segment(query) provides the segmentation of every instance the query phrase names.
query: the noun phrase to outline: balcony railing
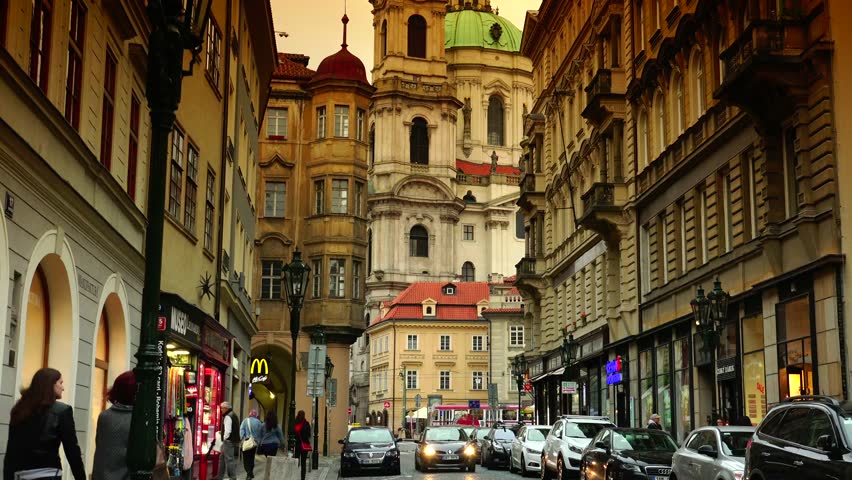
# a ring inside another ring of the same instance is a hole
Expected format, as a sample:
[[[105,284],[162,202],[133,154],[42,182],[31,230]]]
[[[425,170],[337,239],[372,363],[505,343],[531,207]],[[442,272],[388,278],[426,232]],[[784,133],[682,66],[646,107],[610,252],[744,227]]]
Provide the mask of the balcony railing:
[[[588,104],[594,101],[596,96],[602,94],[608,94],[612,93],[612,72],[608,69],[599,69],[593,79],[585,89],[587,96]]]
[[[536,258],[532,257],[523,257],[517,265],[516,263],[516,272],[518,277],[533,276],[537,274],[536,263]]]
[[[614,200],[615,186],[610,183],[595,183],[582,197],[583,206],[584,210],[584,214],[588,214],[593,210],[600,207],[612,207],[614,204]]]

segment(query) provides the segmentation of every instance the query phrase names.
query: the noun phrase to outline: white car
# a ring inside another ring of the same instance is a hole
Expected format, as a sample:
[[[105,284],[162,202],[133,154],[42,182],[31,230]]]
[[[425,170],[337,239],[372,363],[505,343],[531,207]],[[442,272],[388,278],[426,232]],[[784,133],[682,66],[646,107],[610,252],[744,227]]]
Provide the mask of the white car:
[[[672,460],[672,480],[699,480],[703,479],[726,480],[741,480],[744,476],[746,446],[751,440],[755,427],[733,426],[709,426],[694,430],[679,449],[675,453]]]
[[[583,450],[587,447],[592,439],[602,429],[615,426],[608,417],[596,416],[562,415],[556,422],[546,438],[545,444],[542,454],[542,480],[548,480],[555,474],[560,478],[565,478],[565,472],[579,473],[580,462]]]
[[[541,453],[543,449],[547,435],[552,427],[545,425],[528,425],[521,428],[511,446],[510,463],[509,468],[511,472],[520,472],[523,477],[529,472],[537,472],[541,470]]]

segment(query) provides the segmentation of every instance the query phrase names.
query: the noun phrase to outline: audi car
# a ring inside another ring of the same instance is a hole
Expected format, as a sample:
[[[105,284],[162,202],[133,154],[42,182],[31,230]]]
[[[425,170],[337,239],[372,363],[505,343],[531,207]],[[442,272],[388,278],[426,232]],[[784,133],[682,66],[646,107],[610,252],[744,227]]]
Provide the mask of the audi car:
[[[678,448],[677,443],[668,433],[658,430],[619,428],[607,428],[597,434],[582,455],[580,467],[580,480],[612,478],[627,480],[670,480],[673,455]]]
[[[418,439],[415,451],[415,469],[422,472],[426,472],[433,469],[437,470],[452,469],[467,470],[475,473],[476,462],[475,457],[476,449],[462,428],[458,427],[427,427]]]
[[[509,466],[510,462],[511,447],[512,443],[515,439],[515,433],[505,425],[501,424],[497,424],[488,431],[481,443],[481,464],[493,470],[499,466]]]
[[[358,473],[381,472],[388,472],[399,476],[401,472],[400,453],[396,441],[389,430],[384,427],[359,427],[350,429],[345,438],[338,442],[343,445],[341,454],[340,473],[341,477],[347,477]]]

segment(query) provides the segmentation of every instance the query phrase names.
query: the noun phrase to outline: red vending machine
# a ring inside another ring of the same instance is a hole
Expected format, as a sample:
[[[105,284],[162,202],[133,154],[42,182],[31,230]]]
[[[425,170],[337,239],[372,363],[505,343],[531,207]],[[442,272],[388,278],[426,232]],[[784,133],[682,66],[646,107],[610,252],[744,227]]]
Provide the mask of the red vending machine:
[[[220,453],[210,448],[216,437],[216,432],[221,431],[221,416],[220,412],[221,394],[221,372],[200,359],[198,365],[198,399],[196,409],[196,458],[199,458],[198,475],[198,480],[210,480],[218,474],[219,457]]]

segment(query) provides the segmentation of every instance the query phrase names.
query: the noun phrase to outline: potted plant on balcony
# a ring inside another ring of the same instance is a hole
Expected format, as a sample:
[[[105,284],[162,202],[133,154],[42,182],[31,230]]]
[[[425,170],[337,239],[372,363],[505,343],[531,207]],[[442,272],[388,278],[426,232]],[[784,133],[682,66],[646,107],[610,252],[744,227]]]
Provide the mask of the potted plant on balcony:
[[[585,325],[589,314],[585,312],[581,312],[579,315],[579,324],[581,325]]]

